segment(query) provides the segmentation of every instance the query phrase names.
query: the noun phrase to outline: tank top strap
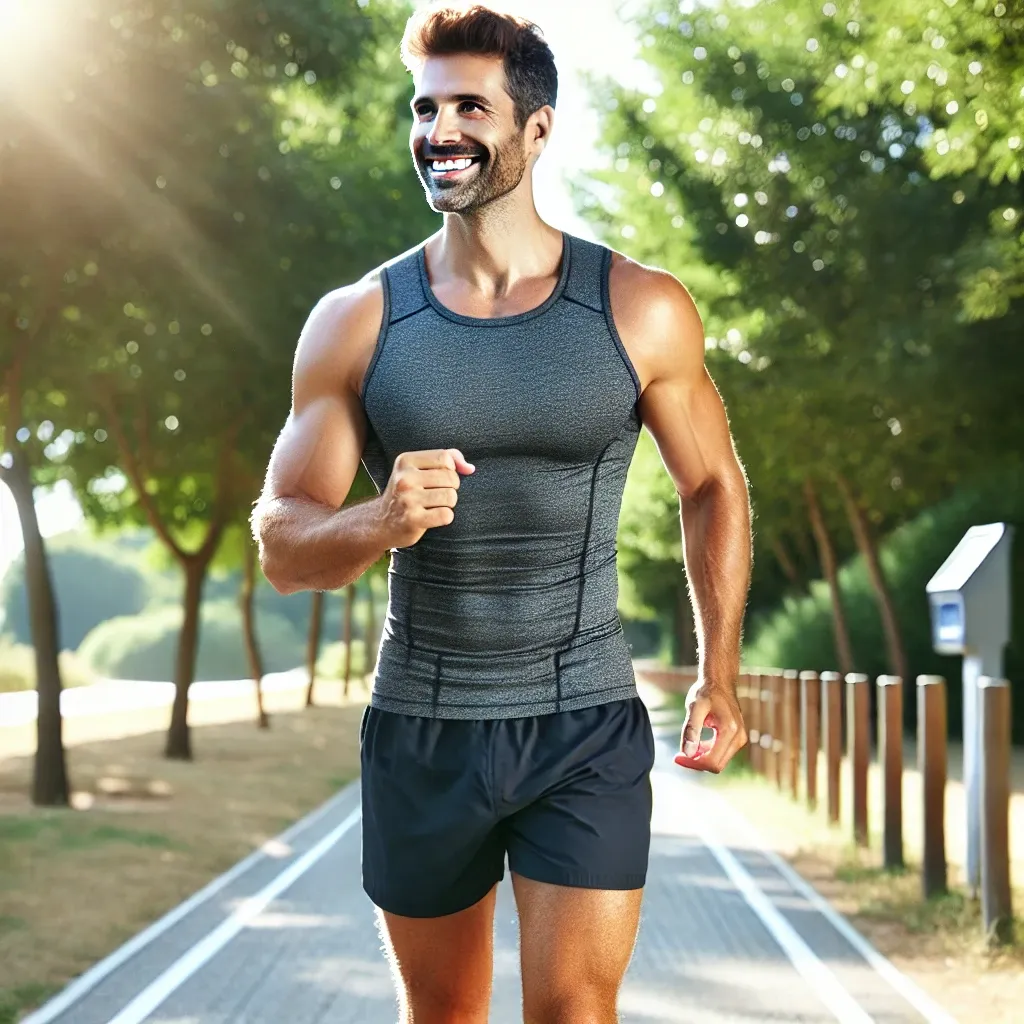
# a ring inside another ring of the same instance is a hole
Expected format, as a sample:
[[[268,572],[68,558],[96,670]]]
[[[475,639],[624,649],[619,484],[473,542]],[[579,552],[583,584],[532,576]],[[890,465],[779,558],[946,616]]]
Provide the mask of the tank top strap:
[[[410,252],[385,266],[388,288],[389,310],[388,324],[392,325],[426,308],[429,304],[424,291],[420,269],[420,245]]]
[[[571,249],[569,273],[563,297],[572,302],[601,313],[605,312],[606,289],[605,280],[607,275],[610,250],[604,246],[573,236],[567,235]]]

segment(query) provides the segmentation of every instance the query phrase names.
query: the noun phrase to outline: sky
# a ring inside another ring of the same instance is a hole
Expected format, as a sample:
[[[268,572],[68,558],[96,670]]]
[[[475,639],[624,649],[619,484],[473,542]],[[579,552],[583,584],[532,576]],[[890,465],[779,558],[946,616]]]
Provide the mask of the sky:
[[[636,59],[634,34],[619,16],[620,9],[626,13],[634,0],[501,0],[491,5],[525,17],[540,26],[554,53],[559,73],[559,93],[553,137],[535,171],[535,191],[539,215],[554,225],[586,238],[594,238],[588,226],[574,215],[568,180],[601,163],[596,150],[597,120],[578,76],[586,72],[611,75],[627,86],[643,87],[649,80],[643,66]],[[51,492],[36,491],[36,505],[42,534],[47,537],[80,526],[83,517],[68,485],[61,484]],[[23,546],[14,500],[5,485],[0,482],[0,577]],[[0,8],[9,1],[0,0]]]

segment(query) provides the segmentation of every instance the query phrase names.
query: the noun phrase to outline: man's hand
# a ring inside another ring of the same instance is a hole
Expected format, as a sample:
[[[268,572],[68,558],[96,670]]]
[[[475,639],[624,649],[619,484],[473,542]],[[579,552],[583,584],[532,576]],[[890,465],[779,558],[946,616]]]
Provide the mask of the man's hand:
[[[417,543],[428,529],[449,525],[453,522],[461,479],[460,474],[471,474],[476,470],[456,448],[402,453],[397,456],[386,488],[379,498],[385,533],[390,546],[398,548],[408,547]]]
[[[686,697],[687,712],[681,735],[681,752],[675,756],[675,763],[685,767],[717,774],[721,772],[736,753],[747,743],[748,738],[734,687],[715,686],[699,681],[692,685]],[[703,728],[711,728],[715,735],[710,741],[700,740]]]

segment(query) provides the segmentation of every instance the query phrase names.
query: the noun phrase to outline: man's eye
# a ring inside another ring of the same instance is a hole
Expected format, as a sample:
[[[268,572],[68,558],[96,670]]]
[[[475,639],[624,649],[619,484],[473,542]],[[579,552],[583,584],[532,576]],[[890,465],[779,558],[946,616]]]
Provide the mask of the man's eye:
[[[467,100],[460,105],[460,110],[465,111],[469,110],[472,111],[481,111],[482,107],[478,104]]]
[[[416,108],[415,112],[418,117],[423,118],[427,118],[433,115],[434,112],[432,107],[428,106],[421,106]]]

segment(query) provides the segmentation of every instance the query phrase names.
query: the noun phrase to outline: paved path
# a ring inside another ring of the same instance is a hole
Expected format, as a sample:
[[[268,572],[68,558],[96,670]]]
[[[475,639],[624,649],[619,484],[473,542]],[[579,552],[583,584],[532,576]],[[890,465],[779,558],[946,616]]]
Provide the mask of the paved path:
[[[679,727],[660,725],[651,867],[637,948],[620,997],[621,1019],[626,1024],[734,1024],[772,1021],[901,1024],[920,1021],[953,1022],[866,944],[781,862],[758,847],[746,827],[710,790],[671,764]],[[396,1013],[392,984],[380,950],[372,909],[359,884],[359,789],[350,786],[315,813],[236,867],[89,972],[24,1022],[37,1024],[394,1024]],[[499,889],[492,1022],[502,1024],[521,1022],[515,914],[508,878]]]

